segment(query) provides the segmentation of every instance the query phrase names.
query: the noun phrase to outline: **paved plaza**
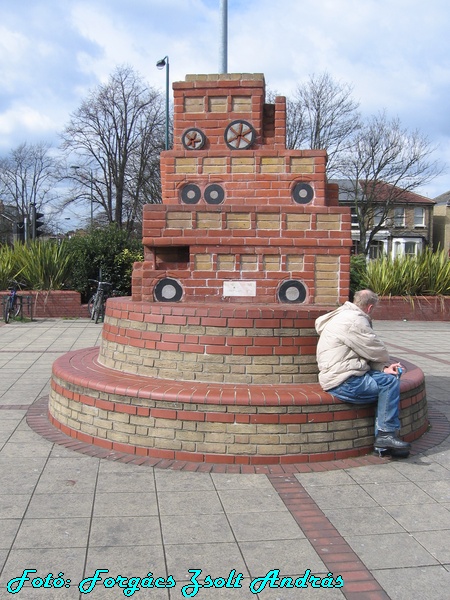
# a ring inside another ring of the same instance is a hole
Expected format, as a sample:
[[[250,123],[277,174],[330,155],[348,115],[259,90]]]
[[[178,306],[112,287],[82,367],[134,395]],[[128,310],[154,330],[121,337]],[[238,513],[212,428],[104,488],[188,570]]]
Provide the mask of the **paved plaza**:
[[[200,472],[193,465],[180,468],[152,467],[99,457],[41,436],[29,423],[33,403],[42,404],[48,394],[52,362],[64,352],[98,345],[102,327],[86,319],[42,320],[0,326],[0,599],[41,600],[107,599],[170,600],[191,596],[202,600],[291,600],[380,599],[405,600],[448,600],[450,594],[450,442],[448,421],[450,416],[450,323],[375,321],[375,329],[385,341],[392,355],[419,365],[425,371],[432,430],[413,445],[413,452],[408,460],[344,461],[340,464],[307,466],[282,473],[276,468],[260,474]]]

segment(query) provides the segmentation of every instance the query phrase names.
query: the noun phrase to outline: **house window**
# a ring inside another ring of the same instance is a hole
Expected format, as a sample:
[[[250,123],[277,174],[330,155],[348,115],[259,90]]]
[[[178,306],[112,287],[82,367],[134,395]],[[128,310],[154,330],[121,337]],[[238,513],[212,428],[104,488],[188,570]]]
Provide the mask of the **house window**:
[[[417,228],[421,228],[425,227],[425,209],[423,208],[415,208],[414,211],[414,227]]]
[[[405,209],[402,207],[398,207],[394,208],[394,227],[399,227],[397,228],[405,227]]]
[[[418,246],[417,242],[411,241],[413,242],[409,241],[404,243],[404,253],[405,255],[414,256],[418,254]]]
[[[423,240],[420,238],[409,239],[401,238],[396,238],[393,243],[393,247],[392,249],[394,257],[403,255],[414,256],[418,254],[422,250],[423,246]]]
[[[374,209],[373,218],[373,225],[376,226],[380,225],[384,219],[384,209],[382,208],[376,208]]]
[[[353,206],[351,209],[351,227],[354,228],[359,228],[359,224],[358,217],[356,211],[356,210]]]
[[[369,258],[372,259],[382,258],[384,251],[384,245],[383,241],[377,241],[379,240],[375,241],[372,241],[372,242],[369,248]]]

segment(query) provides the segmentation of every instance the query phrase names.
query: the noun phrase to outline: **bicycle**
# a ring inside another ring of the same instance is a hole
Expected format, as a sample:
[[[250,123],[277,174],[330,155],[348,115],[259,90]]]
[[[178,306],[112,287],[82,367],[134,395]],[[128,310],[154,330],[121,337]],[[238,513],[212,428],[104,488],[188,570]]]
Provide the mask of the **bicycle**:
[[[8,289],[8,294],[5,299],[4,304],[4,319],[5,323],[9,323],[11,317],[16,318],[20,313],[22,309],[22,300],[20,296],[18,296],[17,292],[20,288],[20,284],[16,281],[12,280]]]
[[[91,318],[97,324],[100,319],[104,320],[104,317],[107,299],[112,295],[111,292],[112,284],[109,282],[104,282],[90,279],[89,282],[97,284],[97,290],[91,298],[88,303],[88,308]]]

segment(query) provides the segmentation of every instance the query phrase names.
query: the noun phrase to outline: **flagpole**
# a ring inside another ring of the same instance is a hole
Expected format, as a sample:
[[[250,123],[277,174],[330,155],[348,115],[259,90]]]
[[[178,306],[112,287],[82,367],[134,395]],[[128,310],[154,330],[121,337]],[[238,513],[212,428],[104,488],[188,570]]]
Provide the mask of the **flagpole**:
[[[228,67],[227,63],[228,45],[228,28],[227,24],[228,20],[228,0],[220,0],[221,20],[221,34],[220,57],[220,64],[219,73],[227,73]]]

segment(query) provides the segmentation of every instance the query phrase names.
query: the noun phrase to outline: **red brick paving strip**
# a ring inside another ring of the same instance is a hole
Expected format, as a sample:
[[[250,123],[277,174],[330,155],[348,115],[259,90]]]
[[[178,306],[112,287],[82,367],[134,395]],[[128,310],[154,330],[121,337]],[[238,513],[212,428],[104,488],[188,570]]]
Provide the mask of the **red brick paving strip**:
[[[364,564],[332,524],[299,482],[294,475],[267,475],[270,481],[293,517],[333,577],[341,576],[344,581],[344,585],[340,590],[348,600],[389,600],[389,597]]]

